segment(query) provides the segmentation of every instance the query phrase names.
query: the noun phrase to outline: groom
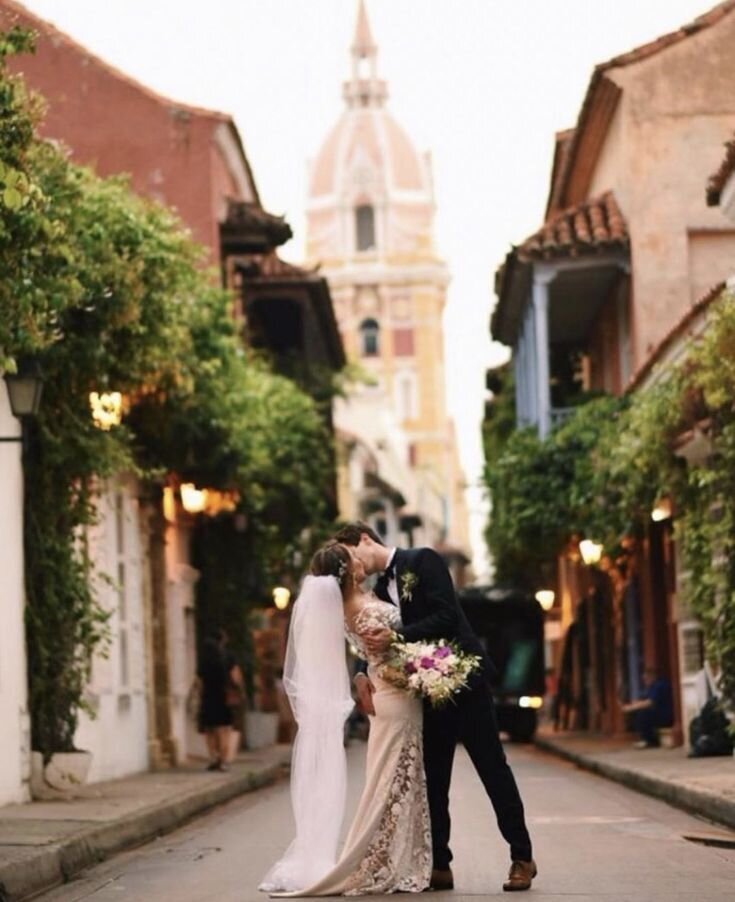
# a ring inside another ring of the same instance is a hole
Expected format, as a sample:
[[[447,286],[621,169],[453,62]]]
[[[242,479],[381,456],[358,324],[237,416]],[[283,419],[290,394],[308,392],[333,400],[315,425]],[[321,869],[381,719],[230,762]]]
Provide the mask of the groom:
[[[373,529],[364,522],[345,525],[334,538],[339,542],[352,547],[368,574],[382,573],[374,589],[377,596],[400,607],[403,625],[401,638],[407,642],[444,639],[456,641],[463,651],[481,656],[481,670],[470,677],[468,687],[457,695],[454,702],[439,709],[424,704],[424,759],[432,832],[433,858],[432,889],[453,889],[453,877],[451,869],[449,794],[452,767],[456,743],[462,741],[490,798],[501,833],[509,845],[512,862],[508,879],[503,885],[505,891],[528,890],[537,873],[520,795],[501,743],[489,684],[494,668],[459,605],[450,574],[442,558],[430,548],[405,550],[387,548]],[[372,699],[373,687],[366,673],[355,676],[355,686],[362,709],[369,714],[374,714]],[[389,629],[376,630],[366,641],[369,652],[377,654],[387,649],[393,637]]]

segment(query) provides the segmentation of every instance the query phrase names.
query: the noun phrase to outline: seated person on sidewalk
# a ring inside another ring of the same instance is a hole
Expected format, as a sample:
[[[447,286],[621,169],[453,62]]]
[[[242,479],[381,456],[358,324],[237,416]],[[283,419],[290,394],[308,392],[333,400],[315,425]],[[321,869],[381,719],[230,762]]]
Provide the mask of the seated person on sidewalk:
[[[658,675],[654,668],[647,668],[644,672],[644,689],[643,696],[640,700],[624,705],[622,710],[626,713],[634,713],[636,728],[640,736],[640,741],[636,743],[636,748],[650,748],[660,746],[658,729],[673,726],[673,700],[671,686],[669,680]]]

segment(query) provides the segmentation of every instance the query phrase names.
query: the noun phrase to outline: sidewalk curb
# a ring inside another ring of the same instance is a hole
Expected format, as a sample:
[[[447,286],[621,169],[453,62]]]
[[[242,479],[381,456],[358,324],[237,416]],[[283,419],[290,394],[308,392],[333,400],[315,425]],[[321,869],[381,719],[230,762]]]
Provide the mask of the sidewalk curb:
[[[537,748],[566,760],[585,770],[619,783],[638,792],[648,795],[681,809],[735,830],[735,802],[710,793],[704,792],[608,762],[598,760],[593,756],[573,751],[558,745],[546,737],[537,736],[534,741]]]
[[[227,780],[214,785],[181,791],[166,801],[100,825],[88,827],[60,842],[48,845],[18,861],[0,865],[0,902],[19,902],[62,884],[89,867],[93,867],[113,855],[140,845],[179,828],[195,817],[227,801],[274,782],[283,771],[284,762],[278,760],[265,766],[239,774],[234,774]]]

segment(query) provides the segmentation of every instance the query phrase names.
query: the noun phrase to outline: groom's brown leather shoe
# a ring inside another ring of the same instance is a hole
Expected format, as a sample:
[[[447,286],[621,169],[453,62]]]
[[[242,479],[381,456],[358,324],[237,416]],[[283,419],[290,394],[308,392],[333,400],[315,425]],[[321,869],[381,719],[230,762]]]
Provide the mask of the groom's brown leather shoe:
[[[453,874],[450,868],[445,869],[434,869],[431,876],[430,887],[433,890],[441,891],[442,890],[454,890],[454,885]]]
[[[514,860],[511,866],[508,879],[503,885],[503,891],[522,891],[530,889],[532,884],[532,880],[537,876],[537,867],[534,861],[526,861]]]

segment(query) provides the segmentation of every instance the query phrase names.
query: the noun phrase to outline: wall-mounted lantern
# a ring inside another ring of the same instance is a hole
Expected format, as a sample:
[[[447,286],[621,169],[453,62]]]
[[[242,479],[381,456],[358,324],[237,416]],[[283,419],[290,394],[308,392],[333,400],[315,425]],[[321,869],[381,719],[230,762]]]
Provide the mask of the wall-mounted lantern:
[[[579,543],[579,547],[584,563],[588,566],[592,566],[598,564],[602,556],[603,546],[601,543],[597,543],[589,539],[585,539]]]
[[[203,511],[206,505],[207,499],[207,491],[202,489],[197,489],[193,483],[183,483],[180,487],[180,491],[181,501],[184,508],[188,513],[193,514],[199,513]]]
[[[291,591],[286,587],[280,586],[273,589],[273,599],[275,606],[278,610],[283,611],[287,609],[291,598]]]
[[[542,589],[535,592],[535,597],[544,611],[546,612],[550,611],[554,604],[555,598],[555,592],[550,589]]]
[[[655,522],[661,522],[669,519],[673,516],[673,511],[671,499],[667,497],[663,497],[657,500],[651,512],[651,519]]]
[[[43,387],[43,379],[38,361],[25,359],[19,362],[17,373],[8,373],[4,375],[11,412],[21,423],[38,414]],[[22,436],[13,436],[11,437],[0,437],[0,442],[22,442]]]

